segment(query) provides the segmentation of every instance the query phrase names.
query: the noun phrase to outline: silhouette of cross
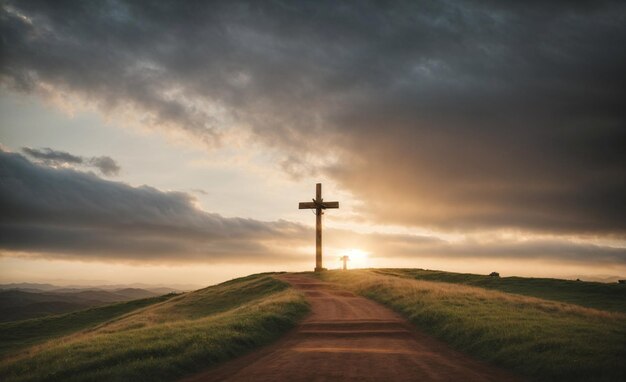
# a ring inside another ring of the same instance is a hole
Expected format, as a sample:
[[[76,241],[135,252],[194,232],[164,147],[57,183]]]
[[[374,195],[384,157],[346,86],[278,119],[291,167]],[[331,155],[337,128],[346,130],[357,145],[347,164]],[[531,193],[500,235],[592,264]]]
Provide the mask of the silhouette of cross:
[[[339,260],[343,261],[343,265],[342,269],[345,270],[347,270],[347,261],[349,261],[349,256],[345,255],[339,258],[341,259]]]

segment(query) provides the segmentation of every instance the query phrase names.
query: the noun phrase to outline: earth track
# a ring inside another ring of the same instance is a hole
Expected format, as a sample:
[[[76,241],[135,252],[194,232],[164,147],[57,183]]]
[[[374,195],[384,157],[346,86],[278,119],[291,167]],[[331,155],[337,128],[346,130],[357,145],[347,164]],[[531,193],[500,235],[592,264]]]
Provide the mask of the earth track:
[[[452,349],[447,345],[417,330],[406,320],[384,306],[308,276],[296,274],[288,274],[279,276],[305,295],[311,306],[311,313],[300,325],[281,340],[273,345],[208,370],[184,380],[189,382],[210,381],[294,381],[476,381],[518,381],[516,377]]]

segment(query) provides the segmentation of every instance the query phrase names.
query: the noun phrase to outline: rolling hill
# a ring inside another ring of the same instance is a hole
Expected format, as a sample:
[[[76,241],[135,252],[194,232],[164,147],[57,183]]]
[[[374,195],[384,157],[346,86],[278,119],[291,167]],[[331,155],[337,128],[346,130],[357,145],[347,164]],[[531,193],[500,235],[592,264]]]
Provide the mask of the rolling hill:
[[[626,376],[623,360],[626,356],[626,316],[623,312],[625,286],[549,279],[517,278],[501,278],[414,269],[374,269],[347,271],[330,271],[319,274],[303,273],[307,277],[317,277],[348,295],[355,293],[386,305],[404,317],[422,331],[436,337],[462,352],[508,370],[529,380],[544,381],[606,381],[623,380]],[[305,297],[271,274],[257,274],[187,293],[122,302],[66,314],[0,324],[0,381],[64,381],[119,380],[158,381],[174,380],[240,355],[277,338],[295,325],[309,310]]]
[[[0,363],[0,381],[32,381],[59,380],[68,381],[117,380],[150,381],[171,380],[236,356],[276,338],[289,329],[308,311],[307,305],[302,296],[294,291],[285,283],[265,273],[234,280],[199,290],[174,296],[165,296],[116,304],[63,315],[0,324],[0,343],[9,343],[2,348],[3,354]]]

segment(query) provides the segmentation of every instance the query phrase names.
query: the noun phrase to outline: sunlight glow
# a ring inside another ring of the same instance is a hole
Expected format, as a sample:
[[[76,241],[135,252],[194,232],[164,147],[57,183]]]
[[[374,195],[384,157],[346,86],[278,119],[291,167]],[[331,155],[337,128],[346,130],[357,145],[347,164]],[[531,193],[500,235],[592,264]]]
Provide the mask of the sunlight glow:
[[[362,268],[366,268],[370,267],[369,262],[369,253],[363,250],[356,248],[351,248],[347,249],[342,249],[338,251],[339,256],[337,262],[339,269],[342,265],[341,257],[345,256],[349,256],[348,265],[348,269]]]

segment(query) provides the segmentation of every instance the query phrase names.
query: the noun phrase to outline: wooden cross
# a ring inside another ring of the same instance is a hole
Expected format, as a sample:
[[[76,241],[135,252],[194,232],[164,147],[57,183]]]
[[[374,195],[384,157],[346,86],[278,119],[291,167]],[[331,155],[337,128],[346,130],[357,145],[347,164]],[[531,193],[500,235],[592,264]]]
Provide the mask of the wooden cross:
[[[316,264],[315,271],[318,272],[325,270],[322,266],[322,217],[324,209],[333,208],[339,208],[339,202],[336,201],[332,202],[324,202],[322,196],[322,187],[321,183],[316,183],[316,198],[311,202],[299,202],[299,209],[314,209],[316,216]]]

